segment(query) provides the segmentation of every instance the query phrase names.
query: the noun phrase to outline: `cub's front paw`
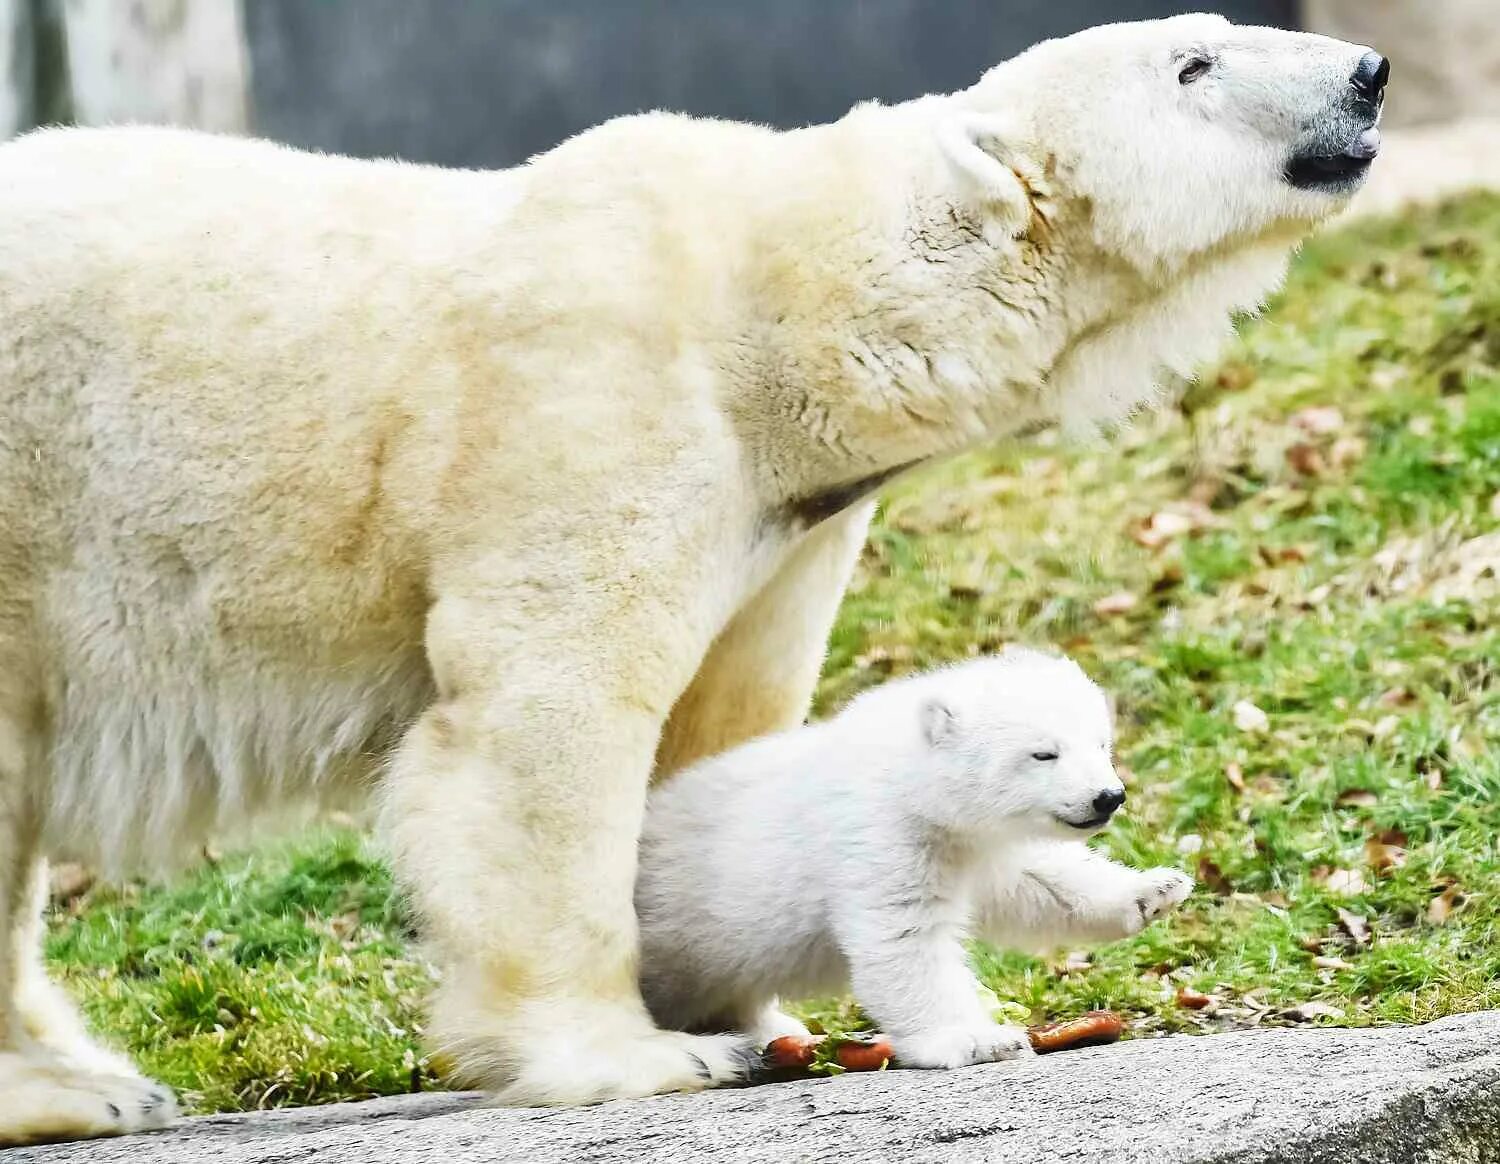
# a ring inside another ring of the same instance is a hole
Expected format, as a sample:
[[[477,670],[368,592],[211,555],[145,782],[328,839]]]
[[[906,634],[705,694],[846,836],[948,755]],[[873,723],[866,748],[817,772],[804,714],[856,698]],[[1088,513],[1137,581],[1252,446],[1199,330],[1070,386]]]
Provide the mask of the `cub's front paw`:
[[[1160,867],[1145,871],[1141,876],[1141,885],[1134,902],[1136,921],[1132,932],[1137,932],[1187,899],[1194,887],[1194,879],[1182,871],[1164,867]]]
[[[899,1067],[927,1069],[944,1069],[1026,1057],[1034,1054],[1026,1031],[1019,1026],[983,1023],[970,1026],[941,1027],[893,1042],[894,1062]]]

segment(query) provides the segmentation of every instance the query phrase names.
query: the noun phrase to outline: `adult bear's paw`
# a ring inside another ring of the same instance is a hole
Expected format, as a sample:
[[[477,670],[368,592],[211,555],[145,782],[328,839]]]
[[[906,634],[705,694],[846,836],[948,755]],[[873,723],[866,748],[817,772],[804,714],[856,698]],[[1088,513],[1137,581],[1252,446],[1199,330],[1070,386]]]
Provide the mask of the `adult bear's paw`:
[[[139,1076],[91,1073],[72,1069],[63,1060],[47,1054],[0,1053],[0,1146],[103,1137],[165,1127],[179,1115],[175,1098],[169,1089]]]
[[[523,1062],[512,1078],[493,1093],[496,1103],[522,1106],[584,1104],[671,1092],[696,1091],[745,1079],[760,1060],[748,1040],[736,1035],[695,1036],[676,1032],[656,1031],[630,1038],[602,1040],[574,1039],[564,1045],[538,1049],[539,1053]]]
[[[761,1060],[742,1035],[699,1036],[657,1029],[639,1007],[580,999],[534,1000],[502,1017],[467,1011],[464,1002],[449,994],[434,1011],[433,1039],[455,1082],[491,1092],[496,1102],[508,1105],[577,1105],[677,1091],[695,1091],[745,1079]]]

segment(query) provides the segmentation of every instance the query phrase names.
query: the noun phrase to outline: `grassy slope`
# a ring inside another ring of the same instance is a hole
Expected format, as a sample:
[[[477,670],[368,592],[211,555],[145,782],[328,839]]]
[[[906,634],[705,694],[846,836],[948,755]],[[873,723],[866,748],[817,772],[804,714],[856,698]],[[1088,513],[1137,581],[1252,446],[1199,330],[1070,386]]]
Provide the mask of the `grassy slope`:
[[[1065,647],[1119,696],[1121,758],[1134,775],[1130,813],[1101,842],[1123,860],[1202,866],[1208,882],[1178,919],[1096,953],[1086,967],[977,951],[987,982],[1038,1019],[1102,1005],[1131,1012],[1137,1033],[1280,1021],[1278,1010],[1316,998],[1341,1009],[1341,1023],[1409,1021],[1500,1003],[1500,901],[1492,893],[1500,831],[1500,639],[1493,582],[1471,541],[1500,523],[1500,198],[1475,198],[1397,223],[1372,224],[1321,240],[1300,259],[1286,293],[1189,395],[1187,410],[1164,413],[1100,448],[1006,447],[966,457],[901,488],[888,501],[836,630],[818,706],[826,710],[883,677],[1022,639]],[[331,1100],[427,1085],[416,1002],[428,970],[408,952],[385,872],[353,834],[335,833],[225,861],[170,888],[97,889],[54,916],[48,954],[94,1019],[200,1110]],[[1138,544],[1141,523],[1162,512],[1182,513],[1193,528],[1154,548]],[[1206,1012],[1174,1005],[1180,983],[1216,996]],[[829,1025],[858,1021],[844,1006],[824,1002],[806,1012]],[[1264,731],[1235,726],[1239,700],[1265,711]],[[1315,414],[1291,419],[1309,405],[1335,405],[1341,415]]]

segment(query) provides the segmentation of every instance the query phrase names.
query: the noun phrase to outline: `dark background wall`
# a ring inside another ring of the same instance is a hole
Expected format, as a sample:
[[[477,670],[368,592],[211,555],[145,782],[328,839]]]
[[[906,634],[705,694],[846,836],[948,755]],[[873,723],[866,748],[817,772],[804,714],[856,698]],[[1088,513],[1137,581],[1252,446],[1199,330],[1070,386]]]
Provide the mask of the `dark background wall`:
[[[858,99],[895,100],[967,86],[990,66],[1038,40],[1106,21],[1145,18],[1211,7],[1238,21],[1293,26],[1293,0],[1213,0],[1187,5],[1148,0],[316,0],[245,0],[257,133],[291,142],[339,152],[478,166],[510,165],[614,114],[662,108],[791,126],[836,118]]]

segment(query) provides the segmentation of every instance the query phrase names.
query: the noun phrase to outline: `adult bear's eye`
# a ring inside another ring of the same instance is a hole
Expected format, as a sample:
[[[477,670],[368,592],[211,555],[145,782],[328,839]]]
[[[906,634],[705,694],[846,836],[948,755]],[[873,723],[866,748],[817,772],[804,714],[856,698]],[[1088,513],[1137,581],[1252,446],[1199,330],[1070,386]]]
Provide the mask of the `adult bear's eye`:
[[[1039,762],[1046,762],[1058,760],[1058,753],[1051,751],[1038,751],[1031,754],[1032,759]]]
[[[1212,63],[1209,59],[1201,57],[1194,57],[1183,65],[1179,73],[1179,82],[1184,85],[1190,84],[1204,75],[1210,70]]]

